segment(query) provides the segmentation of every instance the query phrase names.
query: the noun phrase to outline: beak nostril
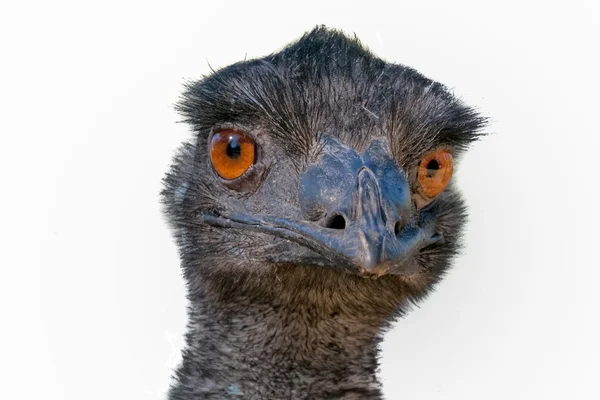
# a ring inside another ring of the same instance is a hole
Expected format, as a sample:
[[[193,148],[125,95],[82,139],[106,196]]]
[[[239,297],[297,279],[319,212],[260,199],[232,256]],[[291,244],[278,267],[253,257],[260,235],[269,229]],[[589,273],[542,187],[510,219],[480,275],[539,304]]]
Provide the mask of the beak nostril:
[[[402,223],[399,221],[397,221],[394,226],[394,231],[395,235],[398,235],[400,232],[402,228]]]
[[[332,229],[337,229],[341,230],[345,229],[346,223],[345,218],[341,215],[335,215],[329,222],[326,227]]]

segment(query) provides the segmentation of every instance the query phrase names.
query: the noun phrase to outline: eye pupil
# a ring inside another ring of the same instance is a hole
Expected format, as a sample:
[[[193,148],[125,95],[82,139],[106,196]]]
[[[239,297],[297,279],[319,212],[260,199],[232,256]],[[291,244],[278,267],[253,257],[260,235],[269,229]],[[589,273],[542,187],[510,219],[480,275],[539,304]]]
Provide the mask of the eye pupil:
[[[438,171],[440,166],[439,165],[438,161],[434,159],[430,160],[426,167],[427,171],[427,176],[431,178],[431,177],[435,176],[436,172]]]
[[[226,152],[229,158],[233,159],[237,159],[241,154],[241,146],[239,145],[237,137],[229,137],[229,142],[226,149]]]

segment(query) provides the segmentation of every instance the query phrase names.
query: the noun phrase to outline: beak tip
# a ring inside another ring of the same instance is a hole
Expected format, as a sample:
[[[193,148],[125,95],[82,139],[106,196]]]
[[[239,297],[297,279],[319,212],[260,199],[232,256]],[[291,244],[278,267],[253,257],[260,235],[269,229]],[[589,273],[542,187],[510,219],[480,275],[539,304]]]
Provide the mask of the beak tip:
[[[388,269],[387,267],[379,263],[376,260],[369,258],[363,259],[359,266],[359,273],[366,277],[370,277],[377,278],[385,275]]]
[[[385,275],[386,271],[385,269],[367,269],[361,266],[359,269],[359,273],[362,277],[367,278],[377,279],[384,275]]]

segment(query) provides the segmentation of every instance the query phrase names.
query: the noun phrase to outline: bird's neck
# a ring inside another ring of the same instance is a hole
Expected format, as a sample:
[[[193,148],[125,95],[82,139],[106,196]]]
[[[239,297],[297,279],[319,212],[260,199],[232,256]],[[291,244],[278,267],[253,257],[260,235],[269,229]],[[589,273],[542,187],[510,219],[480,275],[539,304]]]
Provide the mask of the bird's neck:
[[[378,348],[383,329],[390,322],[405,297],[402,286],[397,281],[389,280],[372,281],[343,274],[310,271],[294,272],[279,270],[273,280],[264,277],[261,284],[238,281],[208,280],[191,295],[190,323],[183,363],[178,371],[179,384],[171,391],[171,399],[214,398],[265,398],[274,399],[319,398],[380,399],[379,383],[376,377]]]

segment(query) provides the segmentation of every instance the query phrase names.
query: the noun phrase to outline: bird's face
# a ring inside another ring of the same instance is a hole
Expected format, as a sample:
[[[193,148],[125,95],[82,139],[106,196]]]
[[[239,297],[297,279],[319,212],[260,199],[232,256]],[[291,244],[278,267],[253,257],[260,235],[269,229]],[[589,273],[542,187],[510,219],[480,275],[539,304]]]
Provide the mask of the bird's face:
[[[260,274],[282,265],[333,269],[365,277],[393,276],[416,281],[425,275],[434,280],[447,268],[449,260],[456,252],[461,228],[465,218],[464,206],[453,184],[453,172],[460,153],[475,139],[484,121],[473,111],[449,94],[444,87],[405,67],[385,63],[371,55],[356,42],[336,32],[317,29],[281,52],[263,59],[239,63],[219,71],[199,82],[190,84],[178,108],[196,132],[194,140],[183,148],[166,182],[165,201],[170,219],[178,232],[179,243],[189,268],[207,268]]]

